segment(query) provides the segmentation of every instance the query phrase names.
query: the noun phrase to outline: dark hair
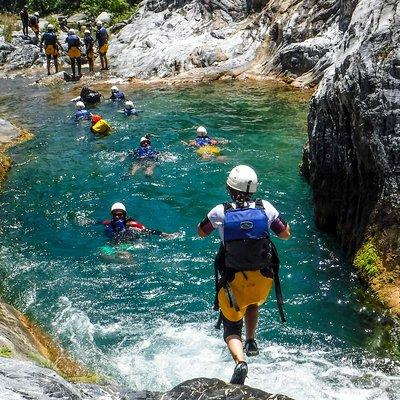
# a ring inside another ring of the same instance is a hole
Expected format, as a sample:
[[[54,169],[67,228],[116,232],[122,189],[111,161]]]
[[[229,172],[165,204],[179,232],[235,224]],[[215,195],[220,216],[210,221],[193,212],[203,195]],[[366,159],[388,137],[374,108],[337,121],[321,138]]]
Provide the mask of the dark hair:
[[[236,190],[227,185],[227,190],[232,199],[239,207],[243,207],[245,202],[250,201],[252,196],[253,196],[253,193],[249,193]]]

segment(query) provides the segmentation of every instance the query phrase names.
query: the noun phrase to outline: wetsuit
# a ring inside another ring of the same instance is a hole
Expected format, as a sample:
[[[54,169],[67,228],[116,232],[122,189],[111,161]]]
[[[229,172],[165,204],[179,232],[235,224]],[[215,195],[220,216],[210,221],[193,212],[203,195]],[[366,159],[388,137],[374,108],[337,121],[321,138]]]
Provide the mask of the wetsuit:
[[[25,9],[21,10],[20,15],[21,20],[23,28],[23,35],[28,36],[29,17],[29,15],[27,9],[23,8]]]
[[[29,21],[29,25],[34,33],[35,33],[36,37],[40,36],[39,35],[39,18],[36,16],[34,15],[30,17]]]
[[[69,34],[66,39],[66,42],[68,46],[68,56],[70,56],[72,73],[73,77],[75,77],[75,63],[77,64],[78,70],[78,76],[81,76],[81,52],[80,48],[81,44],[80,40],[78,36],[74,34]]]
[[[86,52],[86,56],[88,60],[89,66],[89,67],[93,66],[94,54],[93,43],[94,45],[94,40],[92,37],[92,35],[85,35],[84,39],[83,37],[83,41],[85,44]]]

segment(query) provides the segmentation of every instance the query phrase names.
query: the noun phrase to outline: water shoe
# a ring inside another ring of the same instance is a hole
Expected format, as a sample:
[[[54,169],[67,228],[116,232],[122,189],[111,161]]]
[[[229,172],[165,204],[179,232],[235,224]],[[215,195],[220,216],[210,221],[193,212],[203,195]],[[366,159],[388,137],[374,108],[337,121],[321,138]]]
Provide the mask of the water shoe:
[[[231,384],[236,384],[243,385],[247,376],[248,370],[247,363],[243,361],[238,363],[235,367],[234,372],[230,381]]]
[[[247,341],[246,339],[244,346],[244,350],[247,356],[256,356],[259,354],[259,350],[256,341],[253,339],[248,339]]]

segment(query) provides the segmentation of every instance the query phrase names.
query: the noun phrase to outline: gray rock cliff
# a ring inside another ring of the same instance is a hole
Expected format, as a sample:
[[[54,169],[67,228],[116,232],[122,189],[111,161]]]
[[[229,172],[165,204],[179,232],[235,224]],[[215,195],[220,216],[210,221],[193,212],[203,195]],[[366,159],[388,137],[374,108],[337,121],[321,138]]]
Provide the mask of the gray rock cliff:
[[[400,212],[400,53],[398,44],[400,39],[400,3],[395,0],[360,0],[354,7],[349,24],[335,57],[335,62],[327,71],[311,103],[309,118],[309,153],[306,157],[309,164],[309,176],[314,195],[317,224],[321,229],[335,233],[351,258],[357,251],[356,263],[362,276],[371,282],[373,288],[394,312],[400,315],[400,241],[399,236]],[[374,261],[376,270],[363,270],[363,259],[366,267]]]

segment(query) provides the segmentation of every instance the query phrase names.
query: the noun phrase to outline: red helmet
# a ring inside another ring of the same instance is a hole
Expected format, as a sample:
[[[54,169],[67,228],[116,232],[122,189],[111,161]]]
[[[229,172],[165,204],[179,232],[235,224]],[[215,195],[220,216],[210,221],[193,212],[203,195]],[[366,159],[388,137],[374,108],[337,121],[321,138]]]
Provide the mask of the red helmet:
[[[94,123],[94,124],[101,120],[103,118],[99,115],[93,115],[91,119],[92,123]]]

